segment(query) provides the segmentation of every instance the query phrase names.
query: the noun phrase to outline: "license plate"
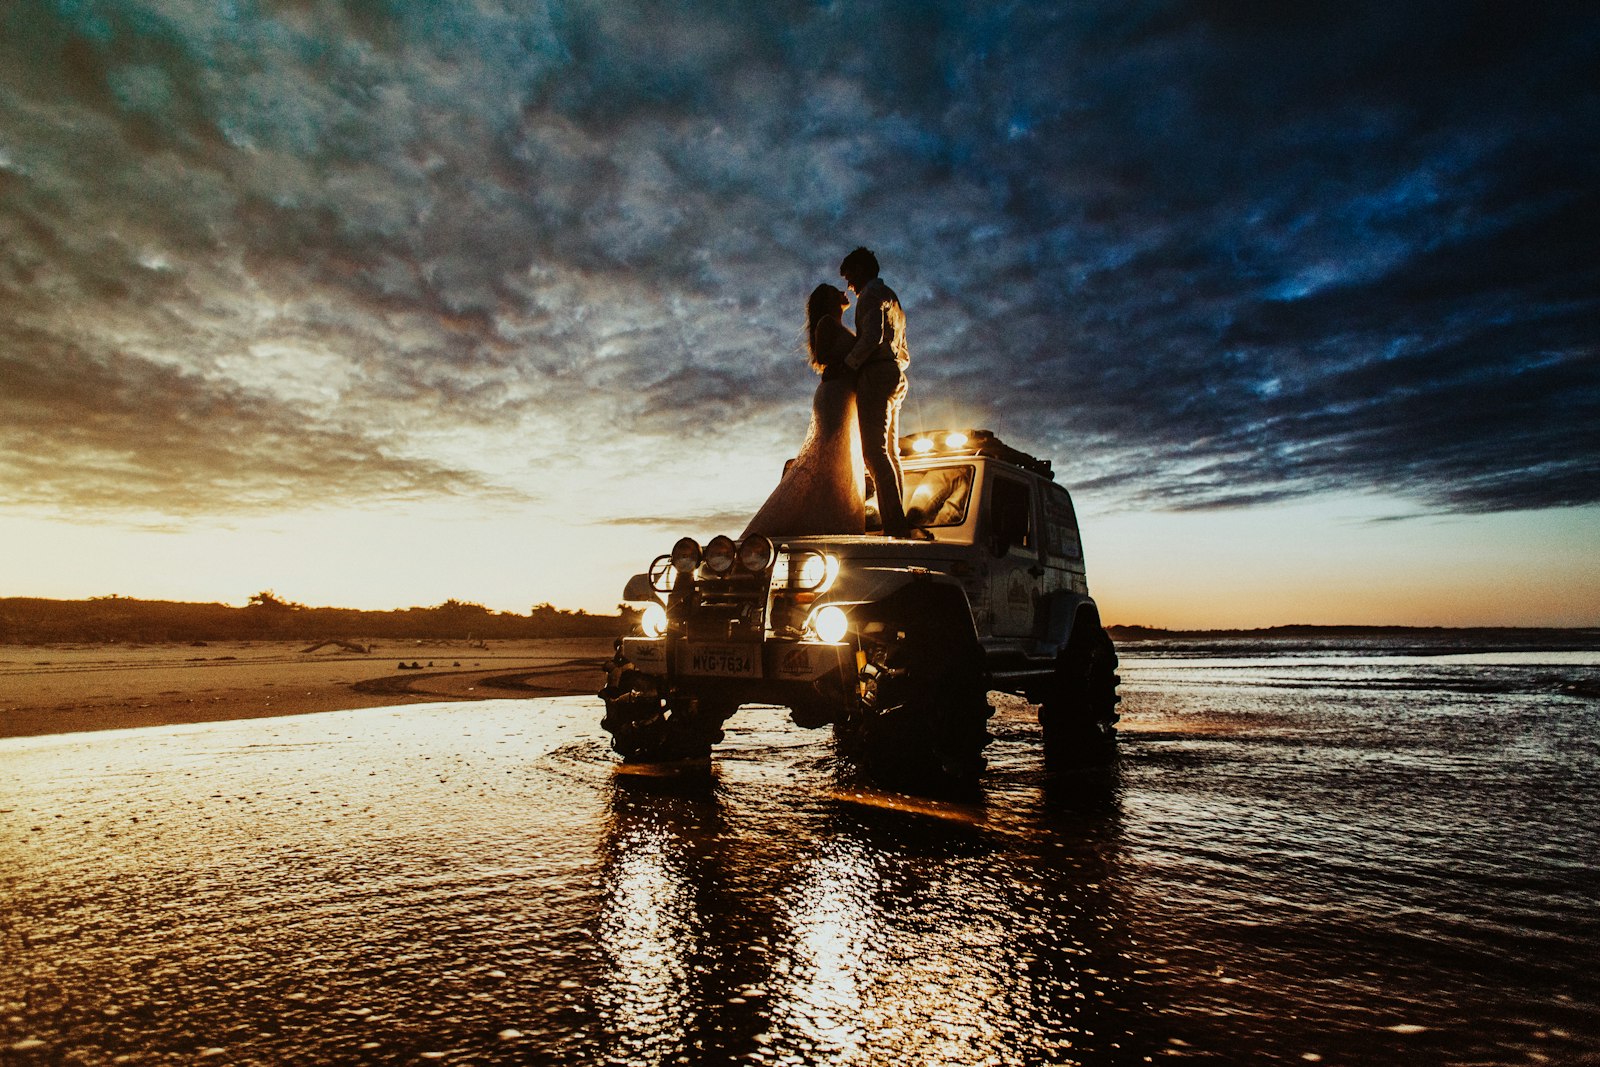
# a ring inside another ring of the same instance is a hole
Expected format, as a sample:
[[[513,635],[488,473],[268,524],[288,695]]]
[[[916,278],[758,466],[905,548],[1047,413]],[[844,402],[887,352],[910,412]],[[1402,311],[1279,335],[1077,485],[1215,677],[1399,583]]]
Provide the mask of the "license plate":
[[[738,677],[753,677],[759,674],[757,655],[759,646],[717,645],[692,646],[685,650],[687,660],[685,668],[687,674]]]

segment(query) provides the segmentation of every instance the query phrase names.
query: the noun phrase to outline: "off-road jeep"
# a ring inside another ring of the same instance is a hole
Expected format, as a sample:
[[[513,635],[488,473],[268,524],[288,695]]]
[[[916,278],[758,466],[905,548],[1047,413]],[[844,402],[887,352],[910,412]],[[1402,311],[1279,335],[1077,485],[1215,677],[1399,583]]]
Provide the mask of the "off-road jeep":
[[[1068,491],[1054,483],[1051,464],[1005,445],[988,431],[920,433],[900,439],[906,511],[917,537],[896,539],[877,534],[733,539],[719,534],[703,546],[687,536],[627,583],[623,599],[643,606],[637,631],[619,639],[602,696],[613,748],[631,763],[703,758],[723,736],[722,725],[742,703],[785,705],[801,727],[832,725],[841,752],[874,766],[930,767],[964,778],[982,770],[991,689],[1020,695],[1038,706],[1043,736],[1052,753],[1099,758],[1115,743],[1117,658],[1088,590],[1077,521]]]

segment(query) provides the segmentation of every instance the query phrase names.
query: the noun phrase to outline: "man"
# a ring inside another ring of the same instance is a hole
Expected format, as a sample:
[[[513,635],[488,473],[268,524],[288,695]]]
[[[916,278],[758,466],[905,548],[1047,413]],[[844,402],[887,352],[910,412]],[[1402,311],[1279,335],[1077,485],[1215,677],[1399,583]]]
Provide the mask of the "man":
[[[905,316],[896,294],[879,278],[879,262],[870,250],[858,246],[841,263],[840,273],[856,296],[855,325],[857,340],[844,362],[857,371],[857,410],[864,461],[876,487],[878,506],[884,532],[891,537],[907,537],[910,533],[902,503],[903,482],[898,452],[898,415],[906,393],[905,368],[909,361]]]

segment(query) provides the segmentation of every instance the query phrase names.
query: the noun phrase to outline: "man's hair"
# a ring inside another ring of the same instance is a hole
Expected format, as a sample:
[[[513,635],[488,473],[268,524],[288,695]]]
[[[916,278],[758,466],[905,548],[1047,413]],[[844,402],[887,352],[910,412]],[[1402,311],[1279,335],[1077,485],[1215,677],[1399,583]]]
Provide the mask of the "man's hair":
[[[858,247],[847,255],[840,266],[840,275],[848,278],[853,275],[869,280],[879,277],[880,269],[879,262],[872,251],[864,247]]]

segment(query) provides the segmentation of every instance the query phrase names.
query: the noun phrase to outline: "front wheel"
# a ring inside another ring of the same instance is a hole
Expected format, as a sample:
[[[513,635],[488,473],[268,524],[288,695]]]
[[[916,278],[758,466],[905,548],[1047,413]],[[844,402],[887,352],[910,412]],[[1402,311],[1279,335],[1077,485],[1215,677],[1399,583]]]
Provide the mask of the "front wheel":
[[[702,699],[698,694],[680,691],[667,692],[663,681],[638,671],[619,654],[609,667],[607,685],[598,695],[605,701],[606,713],[601,725],[612,735],[611,746],[627,763],[656,763],[708,759],[713,746],[724,738],[722,725],[737,707],[727,702]]]
[[[865,662],[859,674],[857,698],[835,725],[835,737],[841,751],[875,772],[922,777],[931,773],[958,781],[976,778],[985,768],[983,749],[991,740],[986,723],[992,714],[983,677],[983,653],[966,618],[935,612],[879,621],[881,625],[863,627],[860,639]]]

